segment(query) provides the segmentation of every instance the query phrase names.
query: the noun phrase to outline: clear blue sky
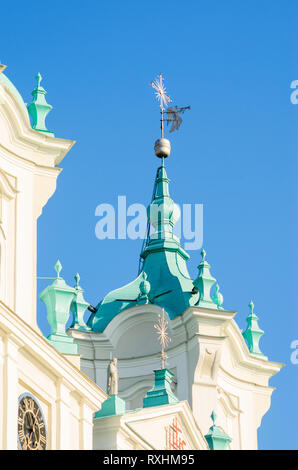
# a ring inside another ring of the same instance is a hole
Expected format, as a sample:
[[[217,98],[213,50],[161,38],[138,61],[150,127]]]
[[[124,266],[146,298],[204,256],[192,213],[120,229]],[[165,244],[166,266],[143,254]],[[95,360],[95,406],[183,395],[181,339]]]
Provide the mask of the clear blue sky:
[[[30,101],[36,72],[43,74],[48,102],[55,107],[47,119],[48,127],[59,137],[74,139],[77,143],[63,162],[56,192],[45,208],[38,224],[38,276],[52,276],[54,263],[60,257],[66,281],[72,284],[74,274],[79,271],[87,300],[95,304],[109,291],[133,279],[136,274],[141,241],[123,240],[99,241],[95,236],[95,207],[102,202],[116,204],[118,195],[126,195],[128,203],[149,203],[157,162],[152,146],[159,133],[158,111],[149,83],[160,71],[165,75],[167,87],[177,105],[192,105],[179,132],[172,136],[172,154],[167,163],[168,175],[171,179],[171,194],[178,203],[204,203],[204,245],[213,274],[221,285],[225,308],[238,310],[236,321],[244,330],[248,302],[252,298],[265,334],[260,343],[265,355],[287,366],[270,381],[275,388],[271,409],[264,418],[259,435],[260,448],[298,448],[297,424],[298,414],[297,396],[298,366],[290,363],[290,342],[298,337],[297,288],[297,198],[298,107],[290,103],[290,82],[298,78],[297,29],[298,3],[292,0],[167,1],[88,1],[52,2],[47,6],[37,1],[6,3],[1,7],[1,61],[8,65],[7,75],[16,85],[26,102]],[[200,254],[192,250],[189,271],[195,277]],[[39,302],[39,323],[46,332],[45,307]],[[38,281],[39,292],[47,285],[47,281]]]

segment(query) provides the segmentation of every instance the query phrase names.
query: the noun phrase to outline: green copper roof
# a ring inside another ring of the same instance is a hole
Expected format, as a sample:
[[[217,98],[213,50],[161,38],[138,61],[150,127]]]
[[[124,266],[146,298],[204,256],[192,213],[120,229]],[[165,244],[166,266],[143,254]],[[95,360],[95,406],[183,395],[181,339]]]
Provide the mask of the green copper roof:
[[[29,118],[27,108],[25,104],[21,95],[17,89],[4,73],[0,73],[0,83],[3,83],[15,97],[23,110],[28,117],[29,120]]]
[[[103,402],[102,405],[101,409],[95,413],[95,418],[103,418],[111,416],[117,416],[122,415],[125,413],[126,409],[125,401],[122,399],[117,395],[111,395],[108,399]]]
[[[97,306],[98,311],[89,318],[88,325],[95,331],[102,332],[114,317],[124,310],[142,303],[152,303],[166,309],[171,319],[181,314],[191,305],[195,305],[199,298],[198,291],[193,292],[194,286],[187,269],[186,262],[189,257],[180,245],[180,241],[173,232],[173,226],[179,218],[179,209],[169,195],[169,181],[163,164],[157,173],[156,182],[156,194],[147,211],[148,217],[155,228],[155,232],[150,237],[149,242],[141,255],[144,259],[143,270],[135,280],[124,286],[109,293]],[[218,307],[210,300],[214,309]]]
[[[190,257],[180,245],[180,240],[173,232],[174,224],[179,220],[180,214],[179,208],[170,196],[169,189],[169,181],[163,162],[162,166],[158,169],[155,182],[156,190],[153,200],[147,210],[147,217],[156,230],[150,237],[147,245],[141,255],[144,260],[142,271],[138,277],[130,283],[109,293],[97,306],[98,311],[89,318],[88,325],[94,331],[102,332],[113,318],[125,309],[144,303],[152,303],[165,309],[171,319],[180,315],[190,306],[196,305],[216,309],[220,309],[224,297],[219,293],[212,299],[210,295],[210,289],[216,281],[210,274],[210,266],[205,259],[206,251],[202,251],[202,261],[199,266],[198,278],[194,281],[190,278],[187,268],[186,262]]]

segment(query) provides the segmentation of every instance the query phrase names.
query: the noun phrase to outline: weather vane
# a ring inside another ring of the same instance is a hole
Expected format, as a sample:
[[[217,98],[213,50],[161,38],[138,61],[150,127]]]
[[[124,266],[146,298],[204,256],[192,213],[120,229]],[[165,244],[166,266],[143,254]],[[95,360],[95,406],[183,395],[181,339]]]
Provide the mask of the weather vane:
[[[158,315],[159,319],[157,323],[154,326],[158,333],[158,339],[160,343],[161,347],[161,368],[164,369],[167,361],[168,357],[165,351],[165,349],[171,340],[169,336],[167,331],[168,327],[168,322],[165,317],[165,313],[163,308],[161,316],[160,314]]]
[[[165,137],[164,136],[164,114],[166,114],[166,119],[167,125],[172,124],[170,131],[171,132],[178,130],[182,122],[182,118],[178,115],[184,113],[188,109],[192,108],[189,106],[178,108],[177,106],[171,107],[166,110],[168,104],[172,102],[171,98],[167,93],[164,84],[164,79],[161,73],[155,80],[151,82],[151,86],[156,90],[155,95],[159,102],[161,117],[161,138]]]

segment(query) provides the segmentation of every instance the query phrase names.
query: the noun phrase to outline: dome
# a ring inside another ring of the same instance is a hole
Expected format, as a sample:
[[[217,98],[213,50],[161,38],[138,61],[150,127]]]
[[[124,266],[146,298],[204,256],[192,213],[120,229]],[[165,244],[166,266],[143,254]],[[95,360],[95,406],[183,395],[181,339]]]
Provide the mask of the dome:
[[[20,106],[21,107],[28,118],[29,121],[29,117],[26,105],[25,104],[21,95],[17,89],[4,73],[0,73],[0,83],[3,83],[9,90],[14,96],[17,100]]]

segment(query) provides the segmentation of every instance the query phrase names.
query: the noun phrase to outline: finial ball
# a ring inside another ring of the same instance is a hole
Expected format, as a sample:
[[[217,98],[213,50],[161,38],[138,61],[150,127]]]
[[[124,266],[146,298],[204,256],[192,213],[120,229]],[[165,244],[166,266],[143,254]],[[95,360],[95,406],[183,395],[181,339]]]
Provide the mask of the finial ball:
[[[158,139],[155,143],[154,148],[156,156],[160,158],[166,158],[170,155],[171,149],[171,145],[169,140],[164,138],[160,138],[162,139]]]

